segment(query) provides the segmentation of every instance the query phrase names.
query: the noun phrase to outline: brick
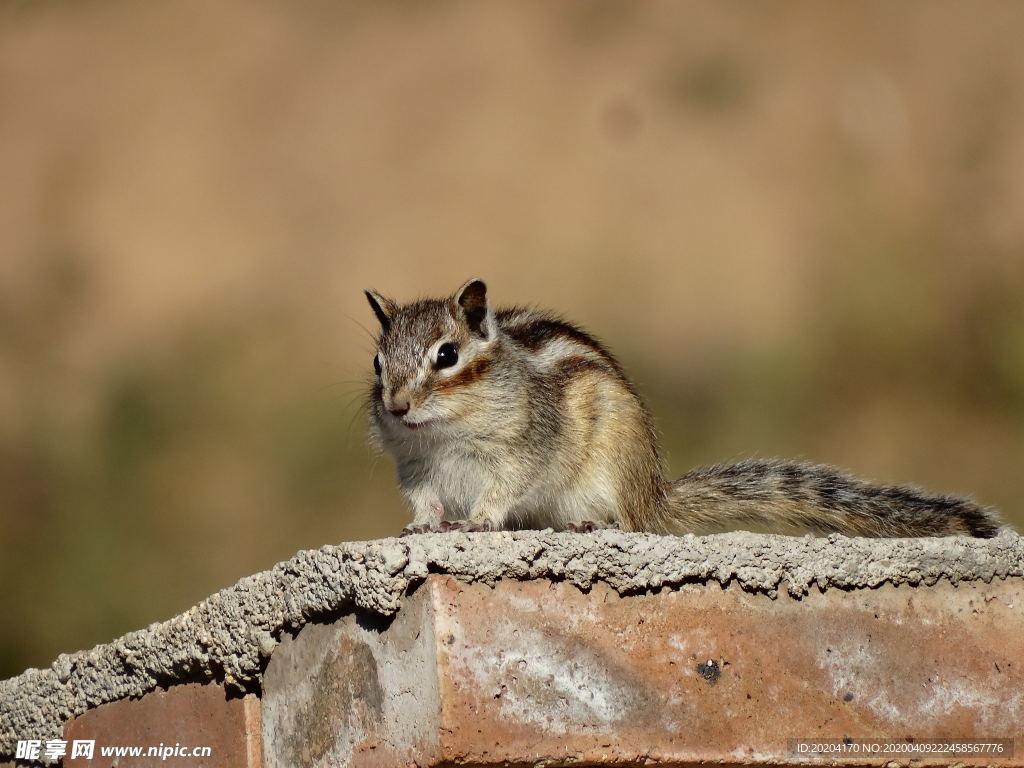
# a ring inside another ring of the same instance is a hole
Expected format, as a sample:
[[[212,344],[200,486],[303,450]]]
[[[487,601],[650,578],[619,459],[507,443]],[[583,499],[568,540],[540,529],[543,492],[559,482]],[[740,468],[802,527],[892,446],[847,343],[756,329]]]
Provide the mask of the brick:
[[[1024,584],[1017,580],[817,592],[799,599],[752,594],[733,586],[695,584],[625,598],[602,584],[585,593],[566,583],[502,581],[495,586],[467,585],[438,574],[412,593],[390,626],[346,616],[331,625],[309,626],[277,648],[265,674],[263,725],[267,768],[302,766],[589,764],[690,766],[696,763],[806,765],[788,754],[788,738],[1014,738],[1024,751]],[[1011,759],[959,758],[958,765],[1024,766],[1020,753]],[[953,761],[927,758],[915,765],[949,764]]]
[[[265,764],[271,766],[353,765],[387,767],[413,763],[430,766],[442,752],[438,663],[434,624],[433,581],[430,588],[417,590],[388,625],[350,613],[332,625],[309,624],[294,638],[285,638],[275,651],[264,676],[263,700],[264,725]]]
[[[137,700],[127,699],[100,706],[67,722],[63,737],[70,742],[75,739],[92,739],[97,742],[93,759],[64,760],[65,766],[109,766],[113,764],[121,768],[179,765],[203,766],[207,768],[262,768],[262,749],[259,699],[253,695],[229,698],[221,684],[186,684],[150,693]],[[207,757],[100,757],[100,746],[140,746],[144,749],[162,746],[211,747],[211,755]]]

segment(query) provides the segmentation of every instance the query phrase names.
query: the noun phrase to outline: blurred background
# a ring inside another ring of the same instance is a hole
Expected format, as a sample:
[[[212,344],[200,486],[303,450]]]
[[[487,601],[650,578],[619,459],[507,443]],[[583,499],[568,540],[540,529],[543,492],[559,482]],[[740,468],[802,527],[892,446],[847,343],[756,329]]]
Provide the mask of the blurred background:
[[[269,0],[156,3],[1,0],[0,13],[0,678],[171,616],[209,595],[306,547],[395,534],[407,520],[389,461],[366,448],[363,400],[377,328],[361,292],[369,286],[402,300],[450,293],[471,275],[486,278],[494,301],[554,307],[610,343],[656,414],[674,476],[695,465],[750,456],[792,456],[839,464],[867,477],[975,496],[1024,525],[1024,5],[1004,2],[817,3],[539,2]]]

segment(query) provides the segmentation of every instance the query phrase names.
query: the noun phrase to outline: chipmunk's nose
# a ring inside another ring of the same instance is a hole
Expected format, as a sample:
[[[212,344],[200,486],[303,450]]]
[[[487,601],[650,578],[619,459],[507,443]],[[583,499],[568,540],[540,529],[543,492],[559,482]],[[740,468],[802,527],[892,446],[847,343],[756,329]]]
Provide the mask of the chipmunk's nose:
[[[399,392],[385,396],[385,405],[388,411],[396,417],[400,418],[409,412],[411,405],[411,398],[408,392]]]

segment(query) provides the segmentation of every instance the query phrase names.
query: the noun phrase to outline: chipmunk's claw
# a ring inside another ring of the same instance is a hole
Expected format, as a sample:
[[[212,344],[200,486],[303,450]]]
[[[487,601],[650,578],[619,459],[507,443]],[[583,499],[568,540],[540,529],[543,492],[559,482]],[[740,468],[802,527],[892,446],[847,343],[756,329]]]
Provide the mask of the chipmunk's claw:
[[[484,532],[492,529],[487,524],[466,520],[456,520],[454,521],[441,521],[435,524],[431,523],[425,524],[407,526],[401,530],[400,537],[411,535],[426,533],[461,532]]]
[[[457,520],[455,521],[445,521],[441,523],[442,530],[466,532],[485,532],[493,530],[489,524],[467,520]]]
[[[614,529],[620,529],[618,522],[613,522],[609,523],[593,521],[584,521],[577,523],[570,523],[566,525],[565,530],[569,532],[580,533],[591,533],[599,530]]]
[[[424,533],[434,532],[438,530],[438,528],[430,524],[423,524],[419,525],[410,525],[403,528],[399,534],[400,537]]]

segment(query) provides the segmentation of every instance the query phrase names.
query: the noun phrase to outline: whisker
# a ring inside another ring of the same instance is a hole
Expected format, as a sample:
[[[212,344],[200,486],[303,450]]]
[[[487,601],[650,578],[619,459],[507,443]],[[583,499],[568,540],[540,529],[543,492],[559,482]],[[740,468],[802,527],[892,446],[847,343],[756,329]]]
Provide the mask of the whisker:
[[[378,334],[373,332],[353,317],[343,313],[341,316],[350,321],[364,332],[375,348],[377,346]]]
[[[353,403],[361,400],[363,401],[367,401],[367,391],[362,389],[338,394],[336,400],[343,400],[346,407],[350,407]]]
[[[346,433],[346,445],[351,448],[351,442],[354,424],[358,417],[368,415],[368,403],[364,402],[355,408],[347,426]]]

